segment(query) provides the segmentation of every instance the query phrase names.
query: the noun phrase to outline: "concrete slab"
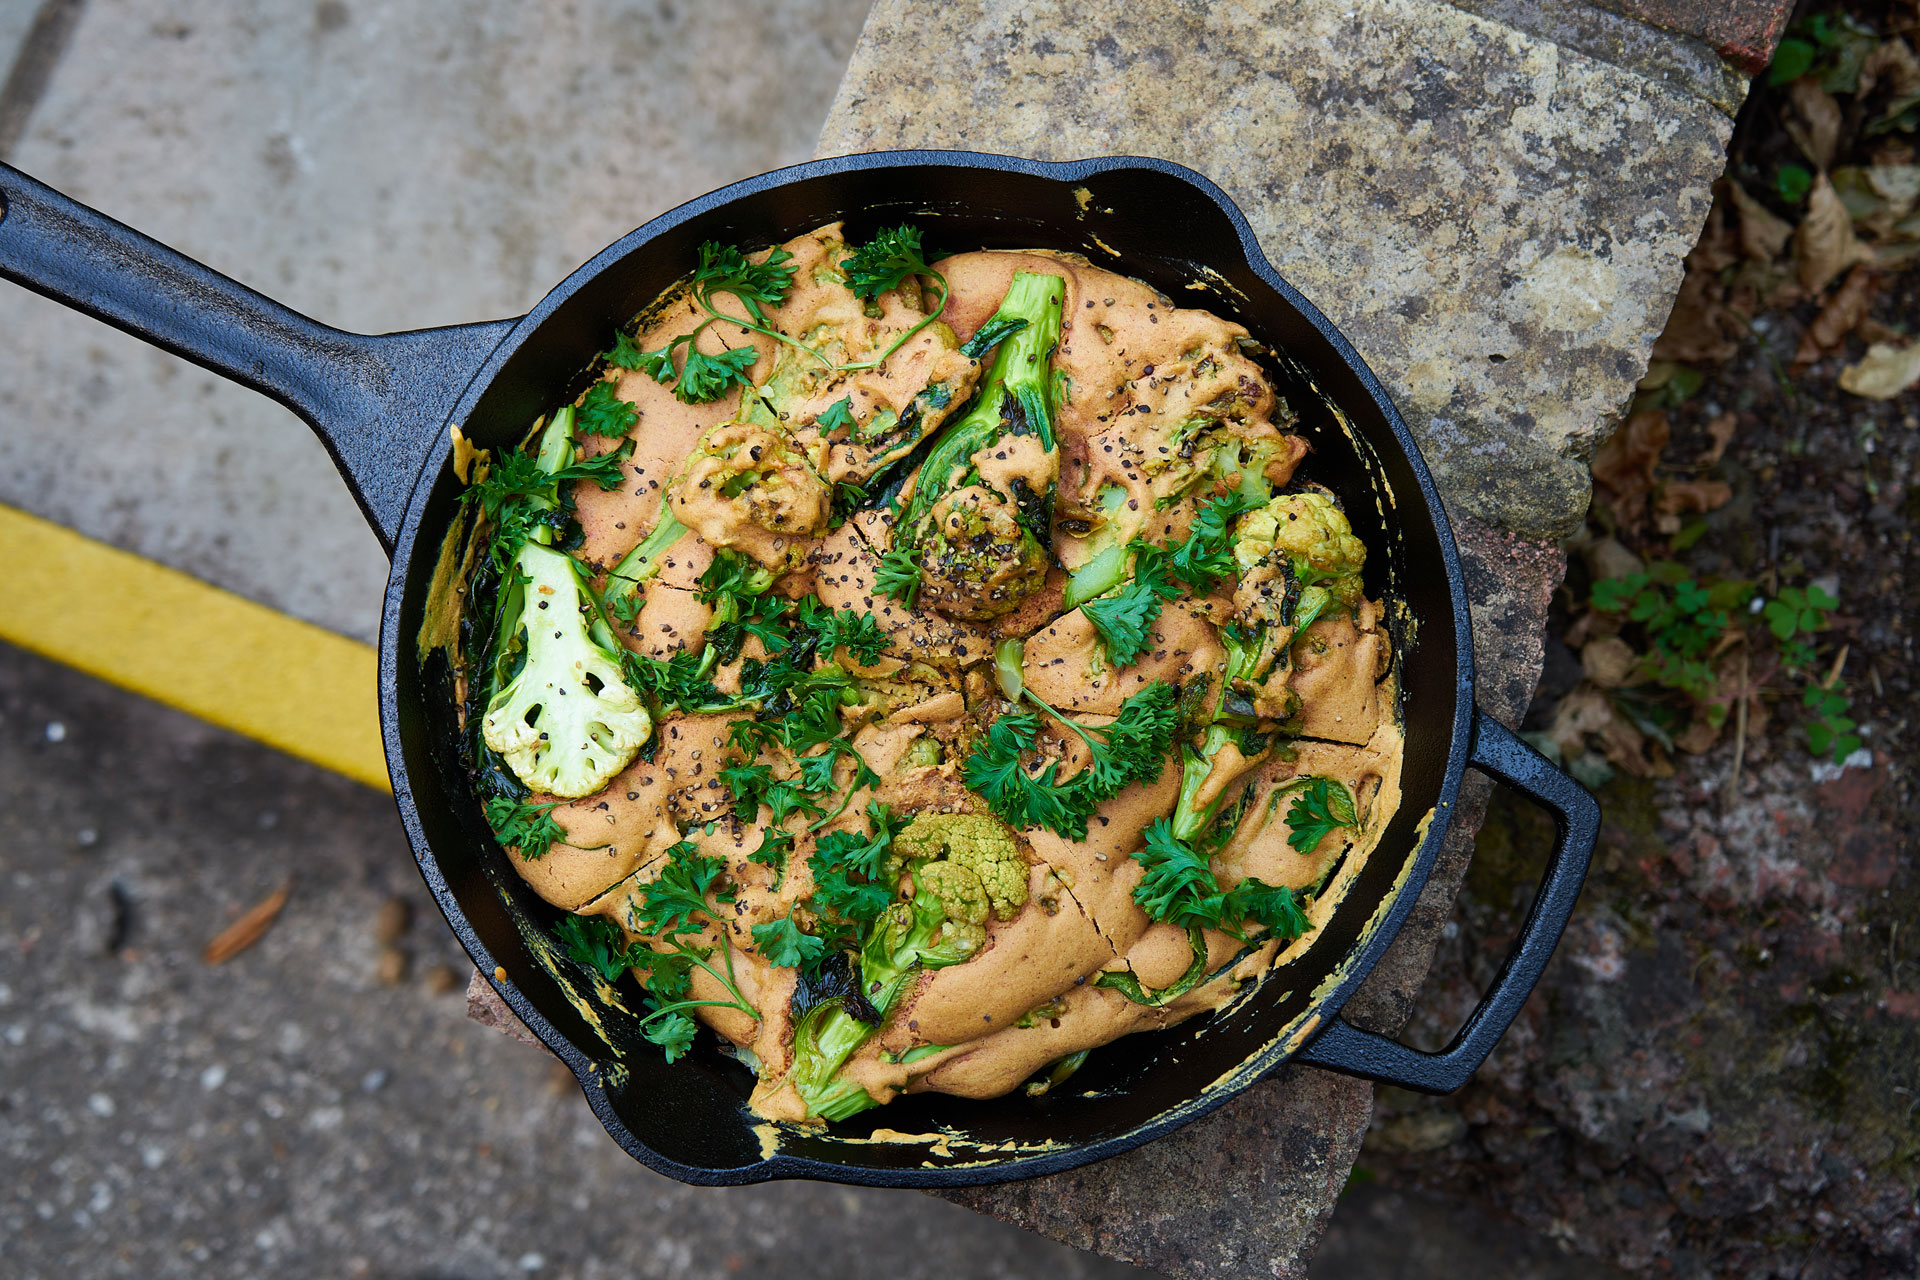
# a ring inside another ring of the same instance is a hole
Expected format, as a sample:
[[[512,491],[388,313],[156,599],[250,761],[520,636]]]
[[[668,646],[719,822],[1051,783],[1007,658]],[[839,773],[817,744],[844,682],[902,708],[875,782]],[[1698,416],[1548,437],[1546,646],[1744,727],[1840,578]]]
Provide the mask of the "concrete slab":
[[[724,182],[805,158],[866,10],[866,0],[806,0],[774,7],[733,0],[692,5],[650,0],[577,8],[502,3],[383,6],[344,0],[91,1],[10,160],[24,170],[319,319],[371,332],[517,314],[596,250],[654,214]],[[309,430],[281,408],[31,295],[9,288],[0,302],[0,499],[355,637],[373,639],[386,564]]]
[[[467,1021],[459,984],[441,968],[467,962],[421,887],[389,801],[373,792],[16,650],[0,647],[0,1275],[20,1280],[84,1277],[328,1279],[417,1277],[714,1280],[741,1275],[817,1280],[876,1275],[905,1279],[1118,1280],[1138,1273],[912,1193],[789,1183],[733,1190],[689,1188],[647,1172],[607,1140],[572,1081],[549,1055]],[[289,905],[258,944],[217,968],[202,963],[201,947],[241,911],[290,881]]]

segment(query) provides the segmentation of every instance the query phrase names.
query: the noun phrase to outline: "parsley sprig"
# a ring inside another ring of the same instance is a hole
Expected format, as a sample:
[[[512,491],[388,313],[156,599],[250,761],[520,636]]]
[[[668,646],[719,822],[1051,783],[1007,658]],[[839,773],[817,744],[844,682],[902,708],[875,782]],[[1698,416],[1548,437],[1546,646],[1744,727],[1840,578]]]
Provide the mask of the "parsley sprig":
[[[1034,711],[1014,710],[1000,716],[964,763],[964,780],[1001,819],[1017,829],[1039,826],[1076,840],[1085,838],[1088,820],[1099,806],[1130,784],[1157,779],[1171,744],[1178,708],[1177,692],[1158,680],[1125,701],[1114,721],[1102,727],[1085,726],[1067,717],[1024,688],[1020,694],[1084,741],[1091,756],[1087,767],[1064,781],[1059,778],[1060,761],[1050,761],[1037,773],[1030,772],[1023,758],[1036,744],[1043,721]]]
[[[738,247],[711,241],[701,244],[691,284],[693,300],[707,315],[700,325],[653,351],[645,351],[623,334],[616,334],[615,345],[603,358],[627,368],[639,368],[663,385],[673,385],[675,397],[685,403],[705,403],[723,396],[732,386],[751,387],[748,371],[759,357],[754,347],[739,347],[711,355],[698,350],[697,337],[715,322],[739,326],[804,352],[836,374],[875,368],[939,316],[948,295],[947,282],[927,265],[918,229],[907,225],[879,232],[840,264],[852,293],[869,303],[913,277],[927,276],[936,282],[938,298],[921,319],[872,360],[838,364],[818,349],[771,326],[766,308],[780,306],[793,285],[793,255],[778,246],[757,263]],[[725,294],[745,308],[745,316],[721,309],[715,301]]]
[[[1232,521],[1260,504],[1259,500],[1236,491],[1211,499],[1198,513],[1185,540],[1177,544],[1162,544],[1135,538],[1127,547],[1133,558],[1132,577],[1113,592],[1080,606],[1105,646],[1109,659],[1117,666],[1131,666],[1150,646],[1150,632],[1165,603],[1187,593],[1203,597],[1236,571],[1232,548]]]
[[[626,944],[618,927],[604,918],[564,917],[554,930],[573,962],[611,983],[630,968],[639,973],[651,1007],[639,1026],[648,1040],[662,1047],[669,1063],[683,1055],[691,1045],[696,1027],[687,1010],[700,1007],[730,1007],[758,1020],[761,1015],[743,995],[737,983],[731,949],[725,942],[725,924],[714,908],[734,901],[723,879],[724,863],[720,858],[700,855],[692,841],[680,841],[668,849],[660,876],[641,886],[641,902],[633,909],[632,926],[669,949],[663,951],[645,941]],[[692,971],[697,968],[712,976],[732,999],[691,999]],[[724,974],[708,963],[714,948],[692,942],[710,924],[719,931]]]
[[[560,802],[535,803],[497,794],[486,801],[484,811],[489,825],[502,844],[516,848],[524,861],[537,860],[546,854],[554,842],[564,840],[566,832],[551,816],[551,812]]]

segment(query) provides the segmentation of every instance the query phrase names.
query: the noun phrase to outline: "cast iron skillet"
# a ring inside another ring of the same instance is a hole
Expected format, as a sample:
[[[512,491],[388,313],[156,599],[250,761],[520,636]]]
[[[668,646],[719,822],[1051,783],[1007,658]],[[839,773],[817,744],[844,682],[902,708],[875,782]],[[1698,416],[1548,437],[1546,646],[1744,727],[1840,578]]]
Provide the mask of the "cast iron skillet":
[[[888,152],[809,163],[736,183],[658,217],[595,256],[521,319],[379,336],[348,335],[299,315],[1,165],[0,274],[282,401],[316,429],[392,557],[379,650],[382,728],[395,797],[423,878],[475,963],[514,1010],[574,1071],[607,1131],[640,1162],[691,1184],[739,1184],[789,1176],[915,1188],[973,1185],[1057,1172],[1127,1150],[1206,1113],[1291,1060],[1437,1094],[1461,1087],[1511,1023],[1557,943],[1584,879],[1599,820],[1592,796],[1473,705],[1472,647],[1460,563],[1440,501],[1412,439],[1376,379],[1333,325],[1271,269],[1240,212],[1205,178],[1169,162],[1122,157],[1053,165],[971,152]],[[537,415],[579,393],[613,330],[688,271],[701,241],[774,244],[839,217],[856,243],[880,226],[912,219],[940,249],[1048,247],[1081,251],[1176,298],[1235,318],[1283,353],[1274,372],[1316,448],[1310,474],[1335,489],[1369,548],[1368,589],[1405,601],[1392,623],[1407,729],[1403,800],[1397,815],[1315,946],[1232,1010],[1100,1049],[1068,1083],[1039,1099],[1018,1095],[986,1102],[913,1095],[820,1134],[772,1130],[744,1111],[749,1073],[708,1045],[671,1068],[636,1036],[623,999],[592,988],[542,942],[555,913],[523,887],[487,831],[456,757],[443,664],[416,656],[425,589],[458,504],[447,424],[494,449],[518,439]],[[1392,940],[1427,879],[1467,766],[1512,786],[1553,812],[1558,832],[1540,890],[1513,950],[1484,1000],[1442,1053],[1417,1052],[1336,1016]],[[859,1141],[880,1126],[914,1140]]]

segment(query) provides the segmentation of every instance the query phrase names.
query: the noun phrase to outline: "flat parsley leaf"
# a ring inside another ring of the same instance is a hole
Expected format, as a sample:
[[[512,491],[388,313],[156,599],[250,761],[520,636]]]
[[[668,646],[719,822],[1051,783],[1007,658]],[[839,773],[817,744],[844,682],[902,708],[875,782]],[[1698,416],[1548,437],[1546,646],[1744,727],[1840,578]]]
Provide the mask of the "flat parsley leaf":
[[[591,435],[616,438],[625,436],[638,419],[636,405],[619,398],[612,382],[603,380],[594,384],[587,392],[579,406],[576,417],[575,430],[577,435]]]
[[[735,384],[745,387],[751,386],[748,370],[758,358],[758,352],[751,347],[734,348],[715,355],[702,354],[689,342],[684,364],[674,391],[676,399],[688,404],[708,403],[723,395]]]
[[[764,325],[767,319],[760,307],[778,305],[792,285],[795,268],[791,265],[792,255],[782,248],[774,248],[762,263],[752,263],[738,247],[710,241],[702,244],[698,252],[698,264],[693,279],[695,290],[710,304],[715,293],[730,293],[744,304],[757,322]]]
[[[1171,553],[1167,569],[1198,595],[1209,594],[1222,578],[1237,576],[1237,565],[1233,557],[1231,524],[1239,516],[1262,505],[1258,498],[1234,491],[1212,499],[1197,514],[1186,540]]]
[[[567,915],[555,924],[553,932],[564,947],[569,958],[584,969],[596,973],[610,983],[615,981],[629,968],[642,961],[635,959],[652,953],[640,942],[628,947],[618,926],[604,918]]]
[[[1229,919],[1251,920],[1266,927],[1271,935],[1290,940],[1300,937],[1311,927],[1292,889],[1285,886],[1271,886],[1256,878],[1249,877],[1242,880],[1226,894],[1224,915]]]
[[[696,1033],[696,1024],[684,1011],[674,1010],[652,1020],[643,1029],[644,1038],[663,1048],[665,1061],[669,1063],[675,1062],[689,1050]]]
[[[842,429],[851,430],[855,424],[851,409],[851,397],[847,396],[831,404],[816,417],[815,424],[824,435]]]
[[[1160,614],[1163,602],[1173,596],[1171,588],[1137,579],[1125,585],[1117,594],[1090,601],[1082,606],[1082,611],[1104,643],[1109,659],[1118,667],[1132,665],[1151,645],[1150,628]]]
[[[536,860],[543,856],[554,842],[564,840],[566,833],[550,815],[559,802],[533,803],[496,795],[486,801],[485,815],[489,825],[503,844],[514,847],[525,861]]]
[[[1342,827],[1356,827],[1357,821],[1354,799],[1344,784],[1322,777],[1311,777],[1294,800],[1286,815],[1290,830],[1287,842],[1297,851],[1310,854],[1332,830]]]
[[[1102,727],[1083,726],[1046,707],[1069,730],[1082,737],[1090,751],[1089,767],[1063,782],[1058,779],[1058,762],[1050,762],[1037,774],[1029,773],[1020,756],[1036,743],[1041,721],[1033,712],[1014,711],[1000,717],[964,763],[965,784],[982,797],[999,817],[1017,829],[1040,825],[1075,840],[1085,838],[1088,820],[1099,806],[1130,784],[1157,778],[1163,768],[1178,713],[1178,696],[1171,686],[1157,681],[1125,701],[1114,721]]]
[[[751,932],[755,944],[770,965],[789,968],[812,967],[826,955],[827,946],[824,940],[802,932],[789,915],[771,923],[753,925]]]
[[[636,914],[641,931],[669,939],[681,934],[699,931],[693,916],[702,915],[714,918],[705,896],[714,890],[725,869],[724,861],[718,857],[700,856],[694,843],[683,840],[668,848],[666,864],[658,878],[642,885],[642,902]],[[722,887],[715,895],[718,903],[732,902],[732,895]]]

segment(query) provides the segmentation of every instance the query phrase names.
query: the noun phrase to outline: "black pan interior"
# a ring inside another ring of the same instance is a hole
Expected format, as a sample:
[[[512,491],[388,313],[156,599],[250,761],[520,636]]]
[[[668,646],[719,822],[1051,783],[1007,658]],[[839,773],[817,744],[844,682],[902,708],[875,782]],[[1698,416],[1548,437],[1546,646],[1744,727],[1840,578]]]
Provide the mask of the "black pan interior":
[[[537,414],[577,393],[612,332],[689,270],[697,245],[708,238],[761,248],[840,218],[856,243],[880,226],[913,220],[937,250],[1043,247],[1081,251],[1096,263],[1145,280],[1183,305],[1204,306],[1235,319],[1283,354],[1273,370],[1315,448],[1307,474],[1336,491],[1369,549],[1368,588],[1406,602],[1393,621],[1407,738],[1403,803],[1381,846],[1318,944],[1231,1015],[1207,1017],[1100,1049],[1069,1083],[1045,1097],[971,1101],[928,1095],[903,1099],[817,1136],[782,1135],[775,1156],[743,1105],[752,1078],[708,1044],[671,1068],[632,1032],[632,1017],[596,998],[577,972],[539,963],[529,943],[557,914],[522,886],[488,832],[460,769],[443,673],[419,667],[413,652],[427,580],[459,494],[444,439],[429,460],[398,545],[383,639],[388,741],[402,807],[425,875],[483,970],[504,969],[506,986],[576,1068],[609,1129],[636,1157],[681,1179],[708,1183],[803,1175],[891,1185],[959,1185],[1052,1171],[1118,1152],[1212,1108],[1233,1090],[1209,1087],[1253,1059],[1271,1066],[1289,1051],[1275,1039],[1311,1011],[1331,1015],[1391,938],[1366,927],[1377,915],[1403,913],[1421,886],[1462,769],[1471,687],[1456,556],[1425,471],[1379,390],[1322,318],[1265,267],[1242,223],[1209,192],[1170,168],[1119,161],[1068,167],[945,157],[808,166],[732,187],[642,227],[577,272],[518,327],[455,413],[469,438],[495,449],[519,440]],[[852,1142],[876,1129],[953,1135],[949,1145]]]

